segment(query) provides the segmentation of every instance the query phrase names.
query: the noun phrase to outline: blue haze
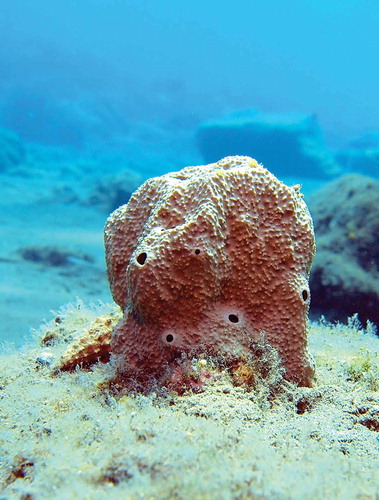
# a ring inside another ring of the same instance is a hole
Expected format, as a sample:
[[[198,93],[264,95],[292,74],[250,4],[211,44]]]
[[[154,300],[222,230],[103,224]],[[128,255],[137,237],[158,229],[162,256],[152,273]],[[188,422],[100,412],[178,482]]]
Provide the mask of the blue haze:
[[[96,108],[95,140],[104,145],[113,134],[126,134],[129,123],[134,121],[175,120],[179,116],[185,116],[184,123],[196,125],[200,121],[234,109],[252,107],[264,112],[308,112],[317,114],[329,146],[342,147],[349,140],[367,131],[379,129],[379,67],[377,63],[379,48],[379,3],[370,0],[320,1],[300,0],[235,1],[195,0],[188,1],[168,0],[0,0],[0,125],[18,132],[26,140],[83,147],[86,140],[80,125],[94,119],[91,113]]]

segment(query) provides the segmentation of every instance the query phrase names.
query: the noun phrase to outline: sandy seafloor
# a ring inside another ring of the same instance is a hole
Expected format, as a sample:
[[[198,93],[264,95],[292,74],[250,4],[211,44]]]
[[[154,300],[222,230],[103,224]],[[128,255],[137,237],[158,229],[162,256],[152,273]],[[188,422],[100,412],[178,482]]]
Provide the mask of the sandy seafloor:
[[[98,366],[92,371],[61,372],[55,369],[64,350],[90,326],[95,317],[109,313],[115,306],[98,304],[112,301],[105,274],[102,228],[109,212],[88,202],[93,188],[105,172],[99,171],[101,163],[75,164],[54,158],[1,173],[0,284],[1,337],[3,349],[0,359],[0,499],[95,499],[110,498],[209,499],[302,498],[379,499],[379,338],[353,321],[348,326],[311,323],[310,348],[317,365],[317,384],[311,390],[261,379],[251,391],[232,385],[226,373],[218,377],[202,392],[180,396],[162,391],[149,395],[114,395],[107,382],[112,375],[112,364]],[[40,249],[46,246],[57,249],[68,256],[68,263],[60,266],[24,259],[21,251],[31,247]],[[40,343],[47,331],[55,333],[56,343],[50,346]],[[173,168],[161,166],[160,174]],[[37,328],[33,337],[30,333],[30,327]],[[195,164],[201,160],[179,164]],[[61,323],[53,321],[59,315]]]
[[[310,349],[317,365],[317,382],[313,388],[298,388],[278,380],[273,370],[268,378],[257,380],[254,390],[233,386],[226,373],[217,377],[202,392],[179,395],[162,390],[147,396],[130,394],[114,395],[107,381],[112,377],[112,364],[98,365],[91,371],[62,372],[56,369],[62,354],[75,339],[80,337],[98,315],[118,314],[113,305],[86,306],[79,301],[64,308],[35,334],[34,339],[19,352],[9,350],[0,356],[1,438],[0,498],[31,499],[35,498],[82,499],[122,498],[129,499],[273,499],[377,499],[379,494],[379,338],[369,329],[364,330],[353,320],[349,326],[312,322],[310,332]]]

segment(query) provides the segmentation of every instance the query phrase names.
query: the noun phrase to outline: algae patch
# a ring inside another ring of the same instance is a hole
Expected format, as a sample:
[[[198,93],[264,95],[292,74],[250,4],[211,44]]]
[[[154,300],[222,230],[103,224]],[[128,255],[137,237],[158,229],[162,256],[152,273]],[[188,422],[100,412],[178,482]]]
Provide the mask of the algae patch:
[[[259,386],[250,391],[233,385],[227,376],[214,379],[202,392],[187,392],[182,397],[164,390],[147,396],[135,394],[114,395],[109,389],[112,365],[99,363],[90,370],[77,369],[72,372],[62,372],[54,367],[67,348],[100,316],[117,319],[119,313],[115,307],[103,305],[89,308],[79,302],[56,313],[52,321],[42,327],[22,352],[6,351],[0,356],[1,440],[0,483],[2,498],[171,498],[178,499],[313,498],[374,498],[379,494],[378,465],[379,393],[377,389],[379,362],[379,338],[353,321],[349,325],[311,324],[309,340],[311,352],[316,362],[317,384],[312,388],[297,388],[289,383],[269,399]]]

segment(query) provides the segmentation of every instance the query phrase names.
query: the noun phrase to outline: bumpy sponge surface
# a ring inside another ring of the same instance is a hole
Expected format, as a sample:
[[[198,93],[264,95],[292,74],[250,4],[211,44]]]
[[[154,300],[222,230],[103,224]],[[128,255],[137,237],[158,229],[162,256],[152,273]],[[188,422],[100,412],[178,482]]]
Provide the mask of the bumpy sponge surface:
[[[315,250],[312,220],[297,187],[287,187],[251,157],[233,156],[210,165],[191,167],[148,180],[134,193],[129,202],[111,214],[104,229],[108,275],[113,296],[124,312],[124,317],[113,332],[111,350],[119,374],[139,381],[142,385],[158,379],[165,380],[179,356],[203,353],[229,361],[244,356],[263,332],[268,343],[277,349],[285,367],[287,379],[303,385],[311,384],[313,370],[307,351],[307,320],[310,296],[308,278]]]

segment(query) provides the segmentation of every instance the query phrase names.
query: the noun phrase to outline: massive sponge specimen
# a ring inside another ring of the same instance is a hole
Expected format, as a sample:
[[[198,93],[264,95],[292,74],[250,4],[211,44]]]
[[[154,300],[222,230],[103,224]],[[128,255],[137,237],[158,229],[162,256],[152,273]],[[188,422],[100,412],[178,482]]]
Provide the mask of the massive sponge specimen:
[[[134,194],[127,205],[123,205],[110,216],[105,227],[105,238],[108,275],[113,296],[124,312],[124,316],[113,332],[111,348],[119,376],[124,380],[133,380],[146,389],[155,381],[165,383],[173,372],[177,360],[184,355],[188,358],[202,353],[222,359],[226,366],[234,360],[244,358],[263,332],[267,343],[277,349],[285,367],[287,380],[309,386],[314,372],[307,351],[307,316],[310,298],[308,279],[315,248],[312,220],[297,187],[288,187],[250,157],[234,156],[206,166],[187,167],[180,171],[147,180]]]

